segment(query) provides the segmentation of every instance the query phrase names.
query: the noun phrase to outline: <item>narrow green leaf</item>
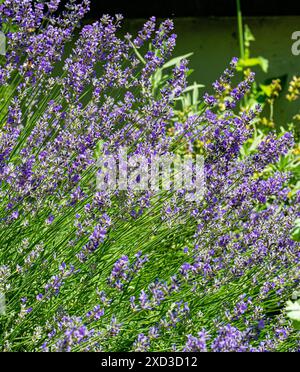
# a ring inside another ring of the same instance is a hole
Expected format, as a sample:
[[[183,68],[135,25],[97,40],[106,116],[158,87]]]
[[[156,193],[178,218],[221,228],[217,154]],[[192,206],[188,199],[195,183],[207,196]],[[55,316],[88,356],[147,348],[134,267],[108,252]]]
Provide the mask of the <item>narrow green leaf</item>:
[[[188,58],[194,54],[195,53],[188,53],[188,54],[174,58],[169,61],[163,65],[162,69],[171,68],[169,67],[175,66],[179,64],[181,60]]]

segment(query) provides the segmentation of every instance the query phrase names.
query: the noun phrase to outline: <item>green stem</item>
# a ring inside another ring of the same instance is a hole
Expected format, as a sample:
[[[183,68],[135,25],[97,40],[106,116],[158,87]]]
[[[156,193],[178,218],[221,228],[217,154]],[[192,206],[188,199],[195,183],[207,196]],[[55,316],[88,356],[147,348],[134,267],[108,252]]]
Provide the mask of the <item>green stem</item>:
[[[241,7],[240,0],[236,0],[237,6],[237,11],[238,29],[239,42],[240,50],[240,57],[243,58],[244,58],[245,54],[244,47],[244,40],[243,27],[243,23]]]
[[[270,103],[270,121],[273,122],[274,120],[274,100],[271,100]]]

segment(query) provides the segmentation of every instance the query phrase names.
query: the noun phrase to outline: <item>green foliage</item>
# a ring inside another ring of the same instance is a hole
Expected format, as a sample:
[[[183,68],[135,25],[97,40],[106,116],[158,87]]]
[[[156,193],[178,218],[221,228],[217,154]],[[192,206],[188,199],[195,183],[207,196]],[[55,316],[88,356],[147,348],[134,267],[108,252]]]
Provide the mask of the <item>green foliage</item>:
[[[269,61],[263,57],[259,56],[260,57],[251,57],[250,54],[250,50],[251,42],[256,40],[255,39],[255,38],[251,31],[249,26],[245,24],[244,39],[244,55],[239,61],[238,68],[241,72],[242,71],[247,68],[251,68],[257,66],[261,68],[263,72],[267,73],[268,71],[269,65]]]
[[[293,240],[297,241],[298,243],[300,240],[300,219],[297,219],[295,222],[295,226],[292,232],[292,236]]]
[[[295,302],[290,301],[287,303],[286,310],[288,318],[291,319],[295,328],[300,331],[300,300],[299,300]]]

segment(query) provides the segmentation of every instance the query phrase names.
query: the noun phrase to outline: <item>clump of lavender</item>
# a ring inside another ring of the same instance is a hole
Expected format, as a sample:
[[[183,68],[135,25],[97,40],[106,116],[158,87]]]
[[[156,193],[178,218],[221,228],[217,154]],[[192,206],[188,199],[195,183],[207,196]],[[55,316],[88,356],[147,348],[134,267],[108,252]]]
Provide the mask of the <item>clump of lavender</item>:
[[[116,288],[119,290],[123,289],[125,284],[129,284],[132,279],[133,279],[143,266],[148,260],[147,256],[143,257],[141,252],[138,252],[135,256],[136,260],[131,265],[127,256],[122,256],[114,265],[111,273],[108,279],[108,283],[111,287]]]
[[[239,102],[250,89],[254,76],[250,75],[235,88],[231,86],[237,62],[234,58],[230,66],[214,84],[215,95],[205,94],[197,113],[180,122],[175,115],[176,101],[186,87],[187,61],[183,59],[169,72],[169,76],[159,89],[153,89],[155,73],[164,67],[175,46],[173,23],[168,19],[158,26],[152,17],[136,36],[118,37],[122,17],[105,15],[98,22],[81,27],[78,38],[73,40],[73,31],[89,9],[89,1],[69,1],[64,12],[57,14],[60,1],[5,0],[0,6],[0,24],[7,38],[7,53],[0,66],[0,223],[1,227],[0,282],[6,303],[6,314],[0,316],[0,324],[4,336],[0,340],[0,349],[16,351],[158,351],[162,350],[207,351],[277,351],[298,350],[297,335],[284,315],[285,303],[299,284],[299,245],[289,237],[295,218],[299,213],[299,195],[290,195],[289,174],[282,172],[265,173],[265,168],[275,163],[294,146],[291,133],[267,135],[253,152],[245,157],[242,150],[253,135],[253,122],[259,112],[259,107],[239,112]],[[206,192],[202,199],[186,199],[186,190],[164,192],[96,190],[96,180],[102,155],[115,155],[118,148],[125,145],[133,155],[166,155],[179,151],[183,140],[191,144],[200,140],[205,158]],[[74,41],[72,52],[65,56],[65,44]],[[59,69],[57,61],[63,61],[63,67]],[[221,100],[226,106],[219,110]]]
[[[45,342],[42,346],[43,351],[69,352],[79,344],[84,349],[84,345],[89,345],[88,342],[94,334],[94,329],[90,330],[82,323],[82,319],[75,317],[63,316],[62,318],[57,320],[57,327],[51,331],[48,335],[48,342]],[[52,342],[51,347],[50,344],[51,340],[56,338],[55,337],[58,332],[60,332],[61,336],[56,342]],[[89,351],[88,346],[87,346],[85,351]]]

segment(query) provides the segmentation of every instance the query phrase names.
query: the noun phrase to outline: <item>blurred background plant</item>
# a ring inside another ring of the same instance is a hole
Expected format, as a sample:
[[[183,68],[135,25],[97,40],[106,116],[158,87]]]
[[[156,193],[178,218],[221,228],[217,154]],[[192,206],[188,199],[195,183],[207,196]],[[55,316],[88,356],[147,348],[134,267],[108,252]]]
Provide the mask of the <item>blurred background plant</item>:
[[[281,158],[278,163],[265,170],[269,174],[279,171],[288,171],[292,173],[291,182],[292,191],[291,196],[295,194],[300,188],[300,117],[300,113],[292,118],[290,123],[284,123],[276,122],[274,115],[274,107],[284,87],[287,83],[287,75],[267,79],[262,83],[255,81],[252,85],[251,89],[240,103],[239,109],[240,113],[260,105],[262,109],[260,116],[253,121],[254,134],[245,144],[240,153],[244,157],[254,153],[266,135],[272,131],[276,131],[282,135],[288,131],[293,132],[295,139],[295,147],[286,155]],[[257,57],[251,57],[251,42],[255,42],[255,38],[248,25],[243,23],[241,4],[240,0],[236,0],[237,4],[238,38],[240,49],[240,56],[237,69],[245,79],[253,72],[253,68],[258,67],[265,73],[268,71],[270,61],[261,56]],[[195,82],[187,87],[181,97],[176,98],[178,104],[176,107],[174,121],[183,122],[189,117],[196,115],[200,115],[203,105],[200,98],[205,85]],[[153,78],[153,83],[154,91],[168,80],[168,69],[175,65],[178,65],[182,59],[191,57],[193,52],[185,55],[174,58],[157,71]],[[288,93],[286,97],[289,102],[293,102],[298,100],[300,96],[300,79],[295,76],[289,84]],[[180,147],[180,153],[201,153],[202,146],[201,141],[196,140],[191,147],[187,142]],[[218,97],[218,104],[220,113],[225,110],[225,102],[228,98],[227,93],[231,91],[232,87],[228,84],[223,95]],[[174,129],[172,126],[169,130],[170,134],[174,133]],[[188,74],[192,76],[193,70],[190,70]]]

